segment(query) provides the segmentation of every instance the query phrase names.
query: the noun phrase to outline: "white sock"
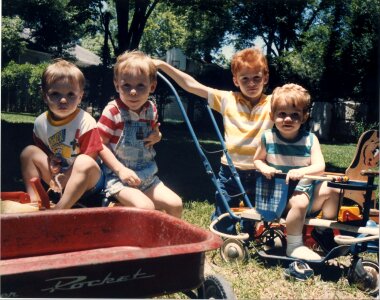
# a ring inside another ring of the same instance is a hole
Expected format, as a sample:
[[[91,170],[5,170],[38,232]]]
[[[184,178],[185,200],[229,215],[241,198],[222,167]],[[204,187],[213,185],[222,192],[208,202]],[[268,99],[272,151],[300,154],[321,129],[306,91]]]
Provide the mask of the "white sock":
[[[296,236],[292,235],[288,235],[287,238],[287,244],[286,255],[292,257],[308,260],[320,260],[321,258],[319,255],[312,250],[307,247],[303,245],[302,235]]]
[[[287,235],[287,248],[286,252],[288,256],[294,249],[295,249],[303,245],[303,242],[302,235]]]

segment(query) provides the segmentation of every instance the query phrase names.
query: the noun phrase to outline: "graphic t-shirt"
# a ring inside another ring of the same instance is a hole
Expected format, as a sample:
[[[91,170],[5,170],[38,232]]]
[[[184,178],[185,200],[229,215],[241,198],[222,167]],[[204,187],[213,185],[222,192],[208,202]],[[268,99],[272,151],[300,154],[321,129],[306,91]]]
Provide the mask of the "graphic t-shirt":
[[[50,113],[46,112],[37,117],[34,124],[34,128],[33,132],[35,144],[49,155],[52,154],[62,160],[62,169],[68,168],[72,165],[76,157],[80,154],[89,154],[101,151],[103,148],[101,139],[97,128],[95,119],[89,114],[83,110],[78,108],[73,114],[62,120],[58,121],[54,121],[51,117]]]

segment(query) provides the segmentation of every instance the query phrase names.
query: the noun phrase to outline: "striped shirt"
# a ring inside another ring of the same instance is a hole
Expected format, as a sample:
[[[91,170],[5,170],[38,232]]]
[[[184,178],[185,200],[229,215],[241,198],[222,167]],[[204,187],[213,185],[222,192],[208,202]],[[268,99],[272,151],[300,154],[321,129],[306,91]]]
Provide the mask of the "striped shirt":
[[[287,140],[281,137],[277,129],[273,128],[264,132],[262,136],[262,144],[265,148],[267,153],[266,160],[268,165],[280,170],[285,173],[292,169],[304,167],[311,165],[311,149],[313,145],[314,134],[301,129],[298,135],[294,140]]]
[[[129,115],[127,116],[134,121],[149,123],[153,130],[157,126],[158,120],[158,116],[157,109],[155,105],[152,101],[147,101],[144,105],[141,112],[138,114],[132,111],[119,99],[109,102],[104,109],[100,118],[97,125],[101,135],[109,139],[109,144],[112,151],[115,151],[116,146],[120,138],[124,128],[124,122],[121,115],[120,110],[121,109],[125,110]]]
[[[208,102],[211,108],[218,112],[223,116],[224,130],[224,137],[227,149],[236,168],[245,170],[250,169],[254,169],[253,158],[260,142],[260,138],[263,131],[273,127],[273,123],[270,118],[270,102],[271,96],[263,95],[254,107],[240,92],[225,91],[210,89],[208,96]],[[226,165],[227,161],[224,154],[221,159],[221,163]]]

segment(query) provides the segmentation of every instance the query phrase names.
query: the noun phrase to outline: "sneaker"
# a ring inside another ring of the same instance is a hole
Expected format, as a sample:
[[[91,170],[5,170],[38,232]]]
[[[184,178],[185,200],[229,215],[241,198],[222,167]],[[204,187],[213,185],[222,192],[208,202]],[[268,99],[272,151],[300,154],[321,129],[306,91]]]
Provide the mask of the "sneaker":
[[[313,276],[314,274],[313,270],[309,267],[309,265],[303,262],[297,261],[295,261],[290,264],[288,268],[284,270],[284,277],[287,279],[294,279],[300,281],[305,281]]]
[[[319,245],[325,253],[329,252],[334,248],[338,246],[334,239],[334,234],[332,229],[330,228],[322,228],[316,229],[318,228],[313,228],[312,232],[311,230],[311,235],[313,238]]]
[[[287,256],[294,258],[305,260],[321,260],[321,256],[309,248],[303,245],[298,247],[297,247],[290,251],[287,250],[286,252]]]

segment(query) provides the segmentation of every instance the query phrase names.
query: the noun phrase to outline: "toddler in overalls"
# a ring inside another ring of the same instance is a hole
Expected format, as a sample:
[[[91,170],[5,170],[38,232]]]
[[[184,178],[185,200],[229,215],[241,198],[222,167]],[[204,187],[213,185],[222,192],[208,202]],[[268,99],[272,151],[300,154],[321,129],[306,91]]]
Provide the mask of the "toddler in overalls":
[[[114,67],[114,85],[120,97],[113,101],[109,102],[103,111],[98,123],[98,128],[105,146],[100,155],[104,163],[103,167],[106,178],[106,195],[115,197],[122,205],[148,209],[156,209],[163,210],[176,217],[181,217],[182,211],[182,201],[180,197],[161,182],[157,175],[158,169],[154,158],[156,154],[152,145],[160,140],[157,106],[147,98],[154,91],[157,83],[157,70],[150,57],[139,51],[126,52],[119,56]]]

